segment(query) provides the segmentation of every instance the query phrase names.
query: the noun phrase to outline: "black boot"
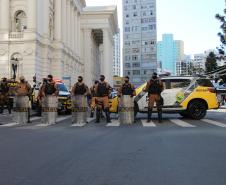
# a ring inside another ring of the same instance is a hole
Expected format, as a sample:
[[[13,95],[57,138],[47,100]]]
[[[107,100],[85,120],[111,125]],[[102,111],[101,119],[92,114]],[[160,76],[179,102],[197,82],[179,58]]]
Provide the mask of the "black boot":
[[[90,118],[93,118],[94,116],[94,112],[92,111],[91,110]]]
[[[1,105],[0,108],[0,114],[3,114],[4,109],[4,105]]]
[[[148,108],[148,116],[147,123],[150,123],[151,122],[152,114],[152,108]]]
[[[98,109],[96,109],[96,123],[100,123],[100,110]]]
[[[30,116],[31,116],[30,113],[30,107],[28,110],[28,119],[27,123],[31,123]]]
[[[160,108],[158,111],[158,122],[161,123],[162,121],[162,110]]]
[[[11,114],[11,107],[10,102],[7,106],[9,114]]]
[[[105,109],[106,119],[107,123],[111,123],[110,115],[109,108],[107,108]]]

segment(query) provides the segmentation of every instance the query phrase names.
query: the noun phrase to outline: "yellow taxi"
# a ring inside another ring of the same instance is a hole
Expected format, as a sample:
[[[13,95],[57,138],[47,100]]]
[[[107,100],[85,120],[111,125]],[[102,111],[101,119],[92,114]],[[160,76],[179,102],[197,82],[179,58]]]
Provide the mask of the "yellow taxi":
[[[164,104],[162,108],[164,113],[178,113],[185,117],[189,117],[193,119],[197,119],[198,120],[204,118],[206,114],[209,109],[219,109],[219,100],[217,99],[217,95],[216,90],[210,80],[211,79],[196,77],[162,77],[161,79],[165,88],[161,94]],[[145,83],[136,89],[136,96],[134,99],[134,106],[135,114],[139,113],[137,112],[146,113],[148,110],[148,93],[143,92],[143,88],[147,85]],[[115,111],[118,106],[116,96],[111,100],[112,104],[111,109]],[[155,107],[153,111],[157,111]]]

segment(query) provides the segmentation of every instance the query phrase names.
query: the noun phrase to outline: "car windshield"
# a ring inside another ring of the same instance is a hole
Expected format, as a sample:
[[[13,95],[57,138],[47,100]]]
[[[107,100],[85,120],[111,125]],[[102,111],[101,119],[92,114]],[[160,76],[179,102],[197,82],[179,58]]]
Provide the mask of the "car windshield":
[[[197,82],[199,86],[208,87],[214,87],[210,80],[208,79],[197,79]]]
[[[58,90],[61,91],[68,92],[68,91],[65,85],[63,84],[57,84]]]

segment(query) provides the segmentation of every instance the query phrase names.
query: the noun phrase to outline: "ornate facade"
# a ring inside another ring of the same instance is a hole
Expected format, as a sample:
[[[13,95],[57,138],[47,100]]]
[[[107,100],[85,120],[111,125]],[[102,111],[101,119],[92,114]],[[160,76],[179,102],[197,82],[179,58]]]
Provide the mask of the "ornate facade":
[[[104,15],[104,11],[107,17],[100,17],[96,20],[89,16],[93,13],[86,7],[85,0],[0,0],[0,77],[5,76],[9,78],[13,78],[13,65],[16,66],[16,76],[24,75],[31,83],[33,75],[36,75],[37,80],[40,81],[46,76],[51,73],[57,78],[63,79],[69,88],[77,79],[77,75],[85,76],[86,83],[91,84],[101,72],[105,74],[105,71],[110,71],[111,63],[111,55],[105,58],[105,62],[101,60],[101,46],[100,41],[102,37],[105,52],[113,53],[111,46],[111,39],[116,32],[117,28],[117,12],[116,7],[111,7],[109,12],[104,10],[108,7],[97,10],[91,8],[94,14]],[[98,34],[95,24],[99,21],[106,22],[98,30],[105,30],[109,36],[104,40],[104,35],[97,36]],[[109,69],[102,68],[103,63],[109,63]],[[86,23],[90,24],[90,21],[95,23],[89,26],[89,29],[85,29]],[[91,70],[87,70],[89,66],[94,66]],[[104,42],[105,41],[110,45],[105,45]]]

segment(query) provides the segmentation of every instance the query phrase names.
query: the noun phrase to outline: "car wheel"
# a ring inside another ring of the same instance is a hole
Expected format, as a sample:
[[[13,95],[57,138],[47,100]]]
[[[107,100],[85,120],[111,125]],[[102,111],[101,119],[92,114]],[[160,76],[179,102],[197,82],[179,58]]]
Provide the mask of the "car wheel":
[[[188,107],[188,111],[189,115],[192,119],[199,120],[205,117],[206,113],[207,113],[207,109],[206,104],[202,101],[194,101],[190,103]]]

